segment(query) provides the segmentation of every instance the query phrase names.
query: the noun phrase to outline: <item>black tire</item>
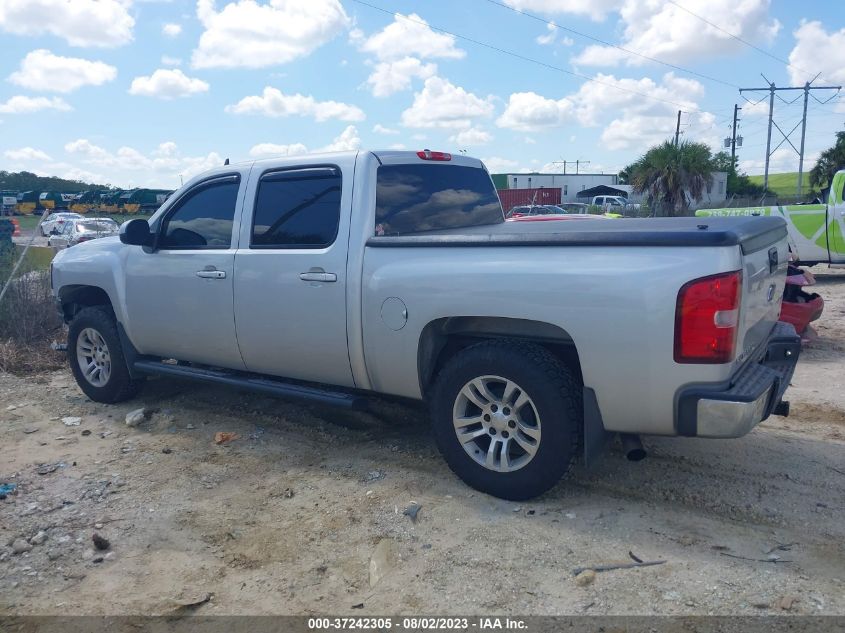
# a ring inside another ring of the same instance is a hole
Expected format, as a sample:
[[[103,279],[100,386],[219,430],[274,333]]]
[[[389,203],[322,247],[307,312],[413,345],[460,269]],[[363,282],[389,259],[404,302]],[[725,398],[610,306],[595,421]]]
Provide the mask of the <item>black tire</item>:
[[[524,500],[538,496],[553,487],[569,469],[578,454],[581,434],[583,413],[582,386],[565,365],[540,345],[515,340],[490,340],[464,349],[448,361],[437,376],[433,387],[431,405],[434,437],[441,452],[452,471],[471,487],[488,494],[510,500]],[[461,391],[470,381],[483,376],[497,376],[517,383],[533,403],[542,422],[540,439],[533,458],[520,468],[509,472],[498,472],[476,462],[464,449],[456,434],[452,410]]]
[[[143,380],[133,380],[130,375],[123,352],[114,315],[107,306],[85,307],[77,313],[69,326],[67,353],[72,373],[81,390],[93,401],[105,403],[116,403],[130,399],[136,395],[143,384]],[[107,382],[101,386],[96,386],[86,379],[77,357],[77,343],[81,333],[88,328],[95,330],[104,340],[107,346],[111,362],[111,371]]]

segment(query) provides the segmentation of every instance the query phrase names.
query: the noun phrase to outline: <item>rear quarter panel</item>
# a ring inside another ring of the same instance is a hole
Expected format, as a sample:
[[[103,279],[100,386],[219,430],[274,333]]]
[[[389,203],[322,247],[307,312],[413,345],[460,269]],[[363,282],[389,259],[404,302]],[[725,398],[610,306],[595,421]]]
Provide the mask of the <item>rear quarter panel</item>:
[[[680,248],[676,247],[565,247],[456,247],[394,248],[366,247],[364,256],[362,317],[363,339],[369,383],[376,391],[420,399],[417,352],[421,333],[427,324],[439,318],[459,316],[491,316],[534,320],[555,325],[568,332],[579,352],[585,386],[595,389],[606,429],[652,434],[674,434],[674,396],[679,387],[691,383],[724,381],[729,377],[733,365],[680,365],[673,362],[674,324],[677,292],[683,284],[695,278],[741,268],[739,247]],[[394,332],[382,321],[381,306],[388,297],[398,297],[407,305],[408,321],[402,329]]]

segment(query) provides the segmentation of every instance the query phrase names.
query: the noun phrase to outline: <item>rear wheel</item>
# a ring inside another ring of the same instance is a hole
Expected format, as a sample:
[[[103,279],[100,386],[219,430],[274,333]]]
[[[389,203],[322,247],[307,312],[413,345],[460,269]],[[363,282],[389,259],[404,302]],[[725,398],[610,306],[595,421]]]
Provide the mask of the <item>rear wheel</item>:
[[[480,343],[464,350],[451,359],[438,375],[433,389],[432,412],[434,433],[438,446],[451,469],[470,486],[494,496],[514,500],[524,500],[541,494],[554,486],[567,471],[577,455],[582,417],[581,386],[566,366],[541,346],[518,341],[499,340]]]
[[[123,353],[114,316],[107,308],[97,306],[81,309],[70,324],[67,350],[72,373],[82,391],[91,399],[98,402],[113,403],[129,399],[136,395],[143,382],[131,378]]]

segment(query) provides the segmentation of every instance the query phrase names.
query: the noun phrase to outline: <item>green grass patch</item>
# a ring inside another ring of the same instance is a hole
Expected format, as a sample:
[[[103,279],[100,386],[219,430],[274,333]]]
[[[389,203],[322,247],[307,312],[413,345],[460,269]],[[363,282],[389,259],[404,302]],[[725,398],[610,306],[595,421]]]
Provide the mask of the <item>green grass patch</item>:
[[[19,270],[24,272],[35,270],[48,270],[55,253],[53,249],[49,247],[30,246],[26,253],[26,257]],[[16,249],[18,257],[22,253],[25,247],[22,245],[16,245]]]
[[[769,189],[774,193],[780,196],[797,196],[798,172],[781,173],[769,174]],[[802,173],[802,189],[803,193],[807,193],[811,190],[809,178],[809,172]],[[764,175],[754,175],[749,177],[750,182],[757,185],[763,186]]]

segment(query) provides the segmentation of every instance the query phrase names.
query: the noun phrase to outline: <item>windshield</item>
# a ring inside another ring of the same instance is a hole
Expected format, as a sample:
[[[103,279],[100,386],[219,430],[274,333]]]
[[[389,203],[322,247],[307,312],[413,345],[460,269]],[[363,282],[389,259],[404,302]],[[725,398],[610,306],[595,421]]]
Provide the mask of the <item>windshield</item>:
[[[489,174],[483,168],[454,165],[403,164],[379,166],[377,177],[375,235],[380,236],[406,235],[426,231],[461,228],[502,223],[504,219],[501,204]]]

